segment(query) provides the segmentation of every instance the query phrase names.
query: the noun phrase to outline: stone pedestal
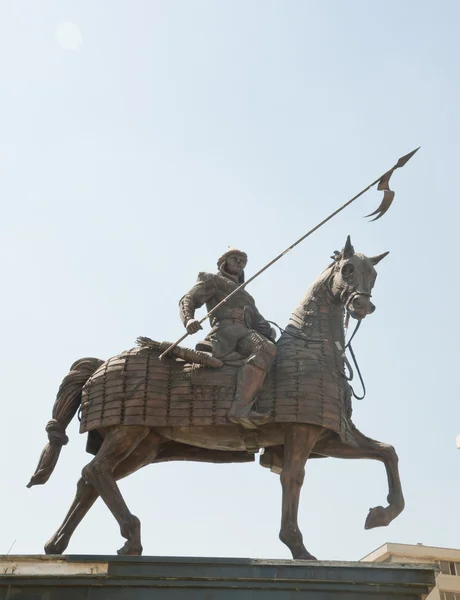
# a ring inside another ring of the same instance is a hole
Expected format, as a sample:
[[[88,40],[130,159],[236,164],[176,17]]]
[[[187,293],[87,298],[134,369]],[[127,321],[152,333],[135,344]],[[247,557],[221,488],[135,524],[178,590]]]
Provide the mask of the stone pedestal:
[[[210,558],[85,556],[2,556],[0,560],[0,600],[297,600],[419,600],[425,597],[434,585],[435,574],[432,565],[401,565],[386,563],[319,562]]]

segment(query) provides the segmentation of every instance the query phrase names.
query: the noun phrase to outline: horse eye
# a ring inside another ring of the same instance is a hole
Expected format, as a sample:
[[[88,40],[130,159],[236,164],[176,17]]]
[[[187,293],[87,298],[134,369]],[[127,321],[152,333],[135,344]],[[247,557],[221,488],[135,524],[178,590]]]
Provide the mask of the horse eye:
[[[348,263],[343,266],[341,271],[342,275],[345,279],[349,278],[353,273],[355,269],[354,265],[350,263]]]

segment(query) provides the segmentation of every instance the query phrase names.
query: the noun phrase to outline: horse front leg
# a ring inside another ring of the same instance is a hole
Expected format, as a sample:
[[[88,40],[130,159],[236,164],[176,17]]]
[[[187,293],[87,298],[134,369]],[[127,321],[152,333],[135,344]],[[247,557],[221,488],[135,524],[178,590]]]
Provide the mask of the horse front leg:
[[[387,475],[389,490],[387,498],[388,506],[386,507],[378,506],[370,509],[365,522],[365,529],[387,526],[404,510],[405,502],[399,472],[399,459],[395,449],[392,445],[379,442],[366,438],[370,451],[376,452],[385,467]]]
[[[286,429],[284,443],[284,465],[280,476],[282,488],[282,513],[281,528],[279,536],[281,541],[288,546],[294,559],[317,560],[314,556],[308,552],[303,543],[303,537],[298,525],[298,511],[300,495],[305,475],[305,465],[307,460],[321,435],[323,428],[317,426],[302,424],[289,424]]]
[[[387,498],[388,506],[378,506],[371,508],[365,522],[365,529],[388,526],[403,510],[405,505],[398,465],[399,459],[394,447],[367,437],[355,428],[353,433],[357,447],[352,447],[335,438],[320,443],[317,448],[317,452],[332,457],[348,459],[370,459],[382,462],[386,470],[389,489]]]

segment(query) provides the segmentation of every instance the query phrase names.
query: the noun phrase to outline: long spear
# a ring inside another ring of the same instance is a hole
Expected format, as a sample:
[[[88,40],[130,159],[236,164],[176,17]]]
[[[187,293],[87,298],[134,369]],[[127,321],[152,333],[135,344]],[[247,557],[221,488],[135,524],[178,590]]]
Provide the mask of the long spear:
[[[395,170],[404,166],[420,148],[420,146],[411,152],[400,158],[395,165],[361,191],[324,219],[295,242],[287,248],[234,290],[202,318],[199,322],[201,324],[211,316],[233,296],[253,281],[265,271],[292,250],[309,236],[350,205],[375,185],[378,184],[377,190],[384,191],[384,196],[378,208],[366,217],[377,215],[371,220],[376,220],[380,218],[387,212],[393,201],[395,194],[389,187],[389,182],[392,175]],[[187,331],[182,337],[168,347],[159,357],[160,360],[166,357],[168,353],[172,350],[190,335]]]

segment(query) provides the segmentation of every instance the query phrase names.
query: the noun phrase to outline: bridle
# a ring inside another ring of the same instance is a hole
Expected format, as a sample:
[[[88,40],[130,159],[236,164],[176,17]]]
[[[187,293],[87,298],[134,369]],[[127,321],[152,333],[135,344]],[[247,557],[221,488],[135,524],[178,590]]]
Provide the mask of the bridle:
[[[341,373],[350,383],[353,379],[354,375],[353,369],[346,355],[346,351],[349,350],[350,354],[361,384],[363,392],[361,396],[358,396],[351,385],[350,386],[353,397],[357,400],[363,400],[367,394],[365,383],[351,343],[361,326],[362,320],[360,319],[357,323],[355,328],[349,340],[345,345],[343,350],[340,344],[336,341],[336,348],[340,351],[349,372],[348,376],[343,373]],[[348,283],[346,287],[341,293],[340,298],[343,303],[346,312],[345,331],[348,330],[350,315],[349,307],[351,302],[358,296],[362,296],[371,298],[372,294],[368,292],[359,291],[356,286],[352,286]],[[329,292],[332,294],[332,288],[331,283],[336,274],[340,271],[339,265],[339,261],[332,265],[331,272],[326,280]],[[345,301],[345,295],[349,296]]]

